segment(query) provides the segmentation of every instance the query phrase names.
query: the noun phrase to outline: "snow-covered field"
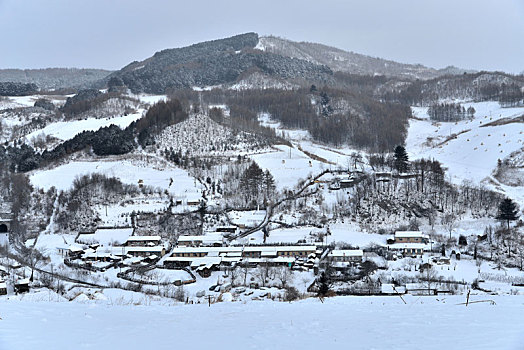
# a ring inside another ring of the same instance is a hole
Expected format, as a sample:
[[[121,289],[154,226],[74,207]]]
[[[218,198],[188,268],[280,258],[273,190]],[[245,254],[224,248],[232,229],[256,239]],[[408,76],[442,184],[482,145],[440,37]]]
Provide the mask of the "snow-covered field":
[[[268,113],[263,113],[258,116],[261,125],[275,129],[278,135],[284,134],[287,139],[291,141],[294,147],[290,147],[283,145],[274,146],[274,152],[270,152],[253,155],[251,157],[262,169],[268,169],[275,178],[278,190],[285,188],[292,189],[297,183],[299,179],[304,179],[311,175],[316,175],[326,169],[352,169],[354,165],[351,155],[353,153],[360,154],[363,160],[365,160],[365,152],[348,147],[336,148],[332,146],[327,147],[314,142],[308,131],[298,129],[294,130],[282,128],[280,123],[272,119]],[[357,169],[362,170],[362,163],[357,163]]]
[[[317,174],[326,168],[326,164],[312,159],[296,148],[292,148],[282,145],[274,146],[277,151],[253,155],[251,157],[263,170],[268,169],[276,180],[277,188],[280,190],[284,188],[292,189],[297,183],[298,179],[305,179],[310,175]]]
[[[498,159],[503,159],[512,152],[524,147],[524,128],[519,123],[495,126],[481,127],[486,124],[502,118],[515,117],[524,114],[524,108],[501,108],[497,102],[482,102],[480,103],[466,103],[462,105],[466,108],[473,106],[476,111],[474,119],[457,122],[441,123],[433,123],[428,119],[427,108],[414,108],[414,115],[425,120],[410,120],[410,124],[406,144],[406,148],[411,159],[422,158],[437,159],[449,168],[447,173],[454,183],[460,183],[466,179],[478,183],[488,177],[496,166]],[[428,144],[428,138],[433,138],[432,142]],[[455,134],[456,138],[446,140]]]
[[[140,110],[135,113],[129,114],[125,116],[110,118],[90,118],[83,120],[66,121],[53,123],[48,125],[44,128],[33,132],[27,135],[25,139],[29,140],[40,135],[51,136],[63,140],[67,140],[84,131],[95,131],[103,127],[106,127],[113,124],[122,128],[126,128],[128,125],[142,117],[144,110]]]
[[[63,96],[55,95],[50,96],[42,95],[30,95],[28,96],[15,96],[9,97],[4,100],[0,100],[0,110],[12,108],[29,107],[34,106],[34,103],[39,99],[44,98],[49,100],[55,104],[55,105],[59,106],[65,103],[66,98],[74,95],[67,95]]]
[[[49,170],[40,170],[33,173],[30,177],[31,183],[35,186],[47,190],[53,186],[59,190],[67,190],[72,186],[74,179],[85,174],[98,173],[116,177],[124,183],[137,185],[139,180],[143,180],[143,185],[166,189],[170,192],[178,196],[200,196],[201,185],[184,170],[171,166],[167,166],[163,169],[156,169],[146,163],[142,164],[134,160],[124,159],[126,160],[90,161],[72,161],[68,163]]]
[[[69,349],[74,348],[97,349],[185,348],[192,349],[315,349],[319,348],[330,349],[496,349],[519,350],[524,343],[524,320],[522,316],[524,296],[471,296],[471,301],[491,299],[496,303],[475,303],[468,305],[456,305],[465,301],[465,296],[435,297],[421,297],[405,296],[406,304],[398,297],[341,297],[325,299],[323,303],[316,299],[287,303],[265,301],[245,303],[236,302],[212,304],[166,306],[147,298],[140,303],[119,305],[119,299],[77,302],[49,302],[45,294],[42,301],[10,300],[0,296],[0,349],[12,350],[25,349]]]

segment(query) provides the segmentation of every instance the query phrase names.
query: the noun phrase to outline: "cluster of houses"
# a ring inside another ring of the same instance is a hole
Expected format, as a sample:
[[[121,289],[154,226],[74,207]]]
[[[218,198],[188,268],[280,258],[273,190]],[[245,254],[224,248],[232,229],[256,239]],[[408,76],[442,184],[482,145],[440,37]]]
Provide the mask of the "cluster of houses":
[[[285,266],[297,270],[318,269],[321,257],[325,257],[323,248],[319,248],[315,245],[266,245],[228,246],[225,242],[225,237],[238,233],[238,227],[234,226],[217,227],[216,232],[209,232],[204,235],[194,236],[180,236],[177,241],[177,245],[171,252],[170,256],[162,260],[164,267],[173,269],[182,268],[192,269],[204,277],[208,277],[212,271],[238,266],[256,267],[262,264],[273,266]],[[341,266],[363,261],[363,250],[332,250],[327,257],[337,262]]]
[[[244,266],[255,267],[261,264],[267,264],[273,266],[286,266],[290,268],[305,269],[313,268],[318,265],[318,260],[317,255],[322,253],[322,250],[317,250],[316,246],[309,245],[285,246],[269,246],[265,245],[261,246],[183,246],[180,245],[172,250],[171,255],[163,260],[164,267],[169,268],[190,268],[198,273],[203,277],[208,277],[212,271],[216,271],[224,267]]]
[[[14,291],[16,294],[29,292],[30,288],[29,289],[30,282],[28,278],[23,278],[25,279],[18,279],[14,284]],[[0,280],[0,295],[6,295],[8,294],[7,283],[5,280]]]
[[[256,267],[261,264],[268,264],[274,266],[285,266],[296,269],[305,269],[318,268],[321,256],[333,263],[336,268],[343,269],[363,261],[364,253],[361,249],[332,250],[323,256],[324,250],[314,245],[270,245],[228,246],[225,241],[225,237],[238,233],[238,227],[234,226],[217,227],[214,232],[209,232],[204,235],[195,235],[179,236],[177,244],[168,257],[164,257],[167,246],[163,244],[160,236],[135,236],[132,228],[100,228],[93,232],[80,232],[75,240],[75,244],[57,247],[58,253],[68,260],[80,259],[87,264],[93,264],[97,262],[128,262],[128,265],[157,263],[163,257],[161,264],[166,268],[174,269],[187,268],[194,270],[202,276],[207,277],[214,271],[229,267],[242,266]],[[393,239],[388,240],[387,249],[401,256],[419,256],[430,249],[429,236],[419,231],[396,231]]]
[[[336,175],[329,185],[329,190],[337,190],[344,189],[352,187],[363,179],[363,172],[359,171],[355,171],[345,174],[340,174]]]
[[[140,236],[134,235],[134,228],[123,227],[119,228],[99,228],[95,231],[91,232],[82,232],[78,234],[74,244],[56,247],[60,255],[69,261],[79,259],[88,265],[98,262],[113,262],[129,260],[129,264],[144,263],[152,263],[157,261],[166,254],[166,245],[162,243],[161,237],[156,235],[150,236]]]

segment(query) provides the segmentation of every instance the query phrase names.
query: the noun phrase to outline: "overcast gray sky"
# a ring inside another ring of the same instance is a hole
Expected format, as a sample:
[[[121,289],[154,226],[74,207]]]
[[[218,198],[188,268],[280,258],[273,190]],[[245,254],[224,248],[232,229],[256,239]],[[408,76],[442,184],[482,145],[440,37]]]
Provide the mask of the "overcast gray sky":
[[[164,0],[0,0],[0,26],[1,38],[0,68],[86,67],[93,68],[118,69],[132,61],[144,59],[160,49],[185,46],[198,42],[254,31],[262,35],[274,35],[298,41],[318,42],[346,50],[407,63],[418,63],[437,68],[453,65],[463,68],[499,70],[515,73],[524,72],[524,0],[284,0],[249,1],[245,0],[168,1]]]

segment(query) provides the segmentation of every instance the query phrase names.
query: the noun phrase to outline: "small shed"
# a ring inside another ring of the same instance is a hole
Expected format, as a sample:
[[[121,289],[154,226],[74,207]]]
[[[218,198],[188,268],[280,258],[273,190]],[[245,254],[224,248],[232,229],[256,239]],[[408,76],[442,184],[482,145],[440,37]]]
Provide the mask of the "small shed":
[[[29,284],[30,282],[28,278],[24,278],[26,279],[22,279],[15,282],[14,287],[16,293],[22,293],[29,292]]]
[[[7,295],[7,286],[6,282],[2,281],[0,281],[0,295]]]

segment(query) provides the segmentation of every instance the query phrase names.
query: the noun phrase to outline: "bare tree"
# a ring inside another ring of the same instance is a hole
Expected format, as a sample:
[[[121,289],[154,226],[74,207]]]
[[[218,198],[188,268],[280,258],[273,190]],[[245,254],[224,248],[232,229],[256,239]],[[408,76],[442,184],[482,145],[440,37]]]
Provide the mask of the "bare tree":
[[[449,213],[451,214],[447,214],[443,217],[441,222],[449,233],[450,236],[449,237],[451,240],[451,236],[453,231],[457,226],[457,217],[455,214]]]
[[[292,281],[293,276],[292,272],[288,267],[282,266],[283,267],[279,267],[276,271],[276,278],[280,281],[281,285],[281,288],[286,288],[287,286],[291,279]]]
[[[260,264],[259,265],[255,271],[255,274],[259,281],[260,281],[261,285],[265,287],[270,275],[272,269],[269,264],[268,261],[265,261]]]
[[[424,283],[428,290],[428,295],[431,295],[431,289],[437,284],[438,274],[436,270],[432,267],[427,267],[429,268],[425,268],[423,272],[421,272],[421,277],[420,279],[425,282]]]
[[[176,290],[174,294],[174,299],[180,302],[184,302],[186,298],[186,293],[183,286],[179,286]]]

